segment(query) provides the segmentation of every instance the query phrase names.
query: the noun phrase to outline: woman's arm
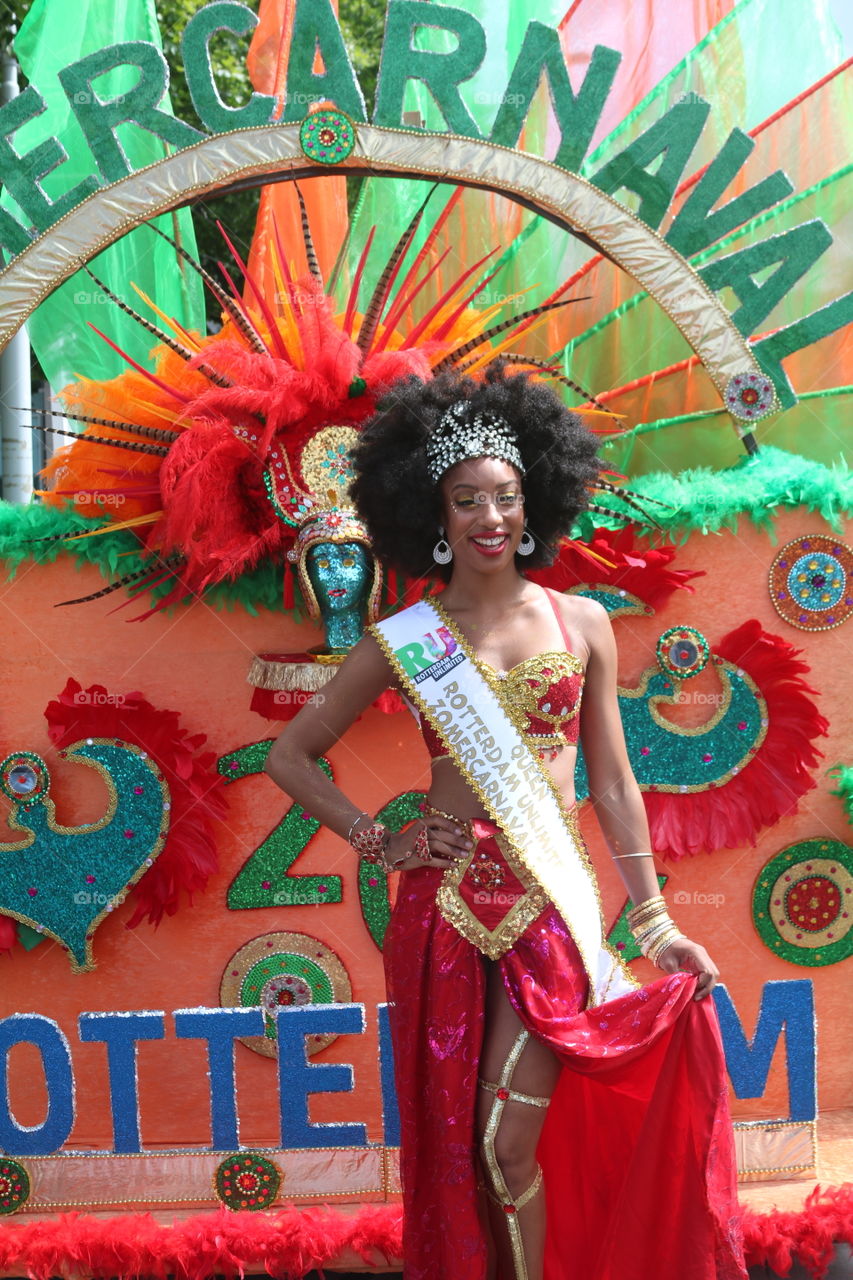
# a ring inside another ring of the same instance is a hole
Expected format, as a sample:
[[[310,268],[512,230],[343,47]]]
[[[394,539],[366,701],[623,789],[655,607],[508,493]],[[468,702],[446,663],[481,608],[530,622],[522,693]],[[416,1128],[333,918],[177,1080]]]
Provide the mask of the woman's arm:
[[[643,800],[628,759],[617,696],[617,652],[611,624],[605,608],[590,600],[586,633],[589,643],[589,654],[581,711],[581,738],[589,781],[590,795],[597,817],[624,884],[635,905],[659,894],[655,865],[652,857],[619,857],[624,854],[652,852],[651,839]],[[660,958],[660,966],[666,973],[681,969],[699,974],[695,998],[707,995],[719,977],[719,972],[703,947],[681,936],[671,943]]]
[[[331,681],[305,705],[274,742],[269,752],[264,770],[278,786],[327,827],[346,840],[355,821],[365,812],[327,777],[317,762],[343,735],[357,718],[393,681],[393,673],[377,641],[367,633],[352,649]],[[430,848],[434,855],[427,864],[414,858],[400,865],[407,867],[423,865],[447,866],[449,852],[464,852],[466,847],[463,831],[445,819],[436,816],[429,819]],[[405,853],[411,853],[418,831],[411,829],[392,836],[387,851],[392,861],[398,863]]]
[[[309,701],[287,725],[271,747],[264,770],[280,788],[304,807],[324,825],[345,839],[355,819],[363,812],[325,774],[316,763],[343,735],[359,716],[391,683],[392,673],[378,643],[369,635],[365,635],[351,650],[331,681]]]

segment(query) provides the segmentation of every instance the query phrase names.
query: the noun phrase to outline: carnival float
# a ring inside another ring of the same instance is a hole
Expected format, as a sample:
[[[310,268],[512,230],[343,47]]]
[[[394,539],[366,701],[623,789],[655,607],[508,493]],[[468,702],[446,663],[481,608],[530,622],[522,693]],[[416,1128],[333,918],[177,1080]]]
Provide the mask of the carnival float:
[[[841,285],[846,85],[839,40],[823,0],[713,0],[628,21],[629,4],[452,5],[390,0],[371,119],[330,0],[251,8],[224,0],[197,7],[182,36],[182,62],[198,120],[188,124],[168,108],[169,68],[155,34],[119,32],[66,58],[50,83],[31,60],[49,37],[52,2],[35,5],[17,49],[30,86],[2,108],[0,342],[8,347],[25,324],[55,339],[50,305],[70,290],[99,298],[86,338],[117,360],[109,377],[76,352],[47,409],[25,419],[55,443],[31,502],[0,507],[5,659],[0,753],[0,1274],[123,1276],[400,1270],[399,1137],[381,953],[394,885],[273,786],[262,767],[279,728],[323,688],[367,624],[438,586],[384,573],[349,498],[350,450],[379,399],[398,378],[457,370],[478,378],[497,359],[550,383],[601,437],[605,466],[581,523],[537,582],[603,603],[619,645],[620,703],[632,765],[645,799],[664,889],[689,934],[708,943],[723,975],[715,994],[731,1087],[748,1263],[820,1278],[853,1235],[850,1186],[853,1031],[845,983],[853,942],[853,774],[849,658],[853,608],[853,485],[846,461],[850,300]],[[419,816],[430,762],[407,706],[387,691],[322,761],[326,773],[394,828]],[[242,253],[223,224],[220,268],[200,267],[192,243],[192,206],[260,185],[256,236]],[[643,981],[653,977],[625,922],[629,903],[589,813],[581,810],[601,887],[607,938]],[[256,92],[239,108],[223,100],[213,51],[222,32],[247,46]],[[53,123],[57,100],[75,125],[67,136]],[[201,291],[214,298],[218,323],[206,327]],[[345,179],[364,180],[348,210]],[[581,756],[577,798],[588,796]]]

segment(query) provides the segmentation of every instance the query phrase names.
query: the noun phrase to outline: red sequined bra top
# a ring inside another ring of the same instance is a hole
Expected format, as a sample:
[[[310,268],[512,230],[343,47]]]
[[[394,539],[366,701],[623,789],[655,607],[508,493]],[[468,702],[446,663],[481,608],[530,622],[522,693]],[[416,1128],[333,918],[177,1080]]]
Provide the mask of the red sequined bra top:
[[[538,747],[556,748],[577,743],[579,734],[579,713],[584,680],[584,665],[571,651],[570,639],[551,593],[547,591],[548,598],[554,610],[566,647],[564,652],[544,652],[523,660],[506,672],[499,672],[480,660],[479,665],[486,680],[495,688],[516,727]],[[420,716],[420,725],[426,747],[432,759],[448,755],[448,751],[427,720]]]

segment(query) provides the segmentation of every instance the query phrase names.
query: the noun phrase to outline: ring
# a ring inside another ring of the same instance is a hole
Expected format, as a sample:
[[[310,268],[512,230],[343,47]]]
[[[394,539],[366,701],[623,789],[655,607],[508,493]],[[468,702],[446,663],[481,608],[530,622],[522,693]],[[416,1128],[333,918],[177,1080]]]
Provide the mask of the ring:
[[[429,843],[428,829],[425,825],[419,832],[414,843],[413,850],[414,856],[423,862],[428,862],[431,858]]]

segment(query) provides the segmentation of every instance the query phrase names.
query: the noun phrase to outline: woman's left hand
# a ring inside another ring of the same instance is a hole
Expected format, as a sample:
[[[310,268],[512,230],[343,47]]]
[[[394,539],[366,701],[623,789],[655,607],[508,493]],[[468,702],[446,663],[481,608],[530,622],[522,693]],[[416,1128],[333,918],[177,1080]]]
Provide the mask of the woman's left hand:
[[[658,967],[666,973],[682,971],[699,975],[694,996],[696,1000],[706,997],[711,991],[719,979],[719,971],[703,946],[684,937],[679,937],[668,946],[661,957]]]

